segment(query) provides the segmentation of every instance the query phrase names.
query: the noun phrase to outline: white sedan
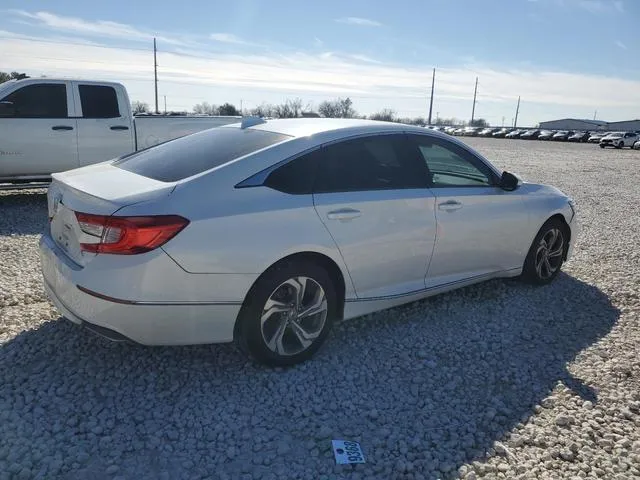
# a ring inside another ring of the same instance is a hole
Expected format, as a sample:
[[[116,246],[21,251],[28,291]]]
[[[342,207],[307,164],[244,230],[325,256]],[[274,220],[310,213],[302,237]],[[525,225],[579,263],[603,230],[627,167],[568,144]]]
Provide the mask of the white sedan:
[[[358,120],[309,119],[269,120],[246,118],[242,123],[208,130],[111,161],[54,175],[48,194],[49,230],[41,237],[40,248],[45,289],[64,317],[113,340],[129,340],[148,345],[178,345],[235,341],[243,351],[262,363],[287,366],[307,359],[322,345],[334,321],[360,316],[489,279],[518,276],[533,284],[549,284],[569,257],[578,232],[573,201],[554,187],[524,182],[513,174],[500,171],[464,143],[442,133],[408,125]]]

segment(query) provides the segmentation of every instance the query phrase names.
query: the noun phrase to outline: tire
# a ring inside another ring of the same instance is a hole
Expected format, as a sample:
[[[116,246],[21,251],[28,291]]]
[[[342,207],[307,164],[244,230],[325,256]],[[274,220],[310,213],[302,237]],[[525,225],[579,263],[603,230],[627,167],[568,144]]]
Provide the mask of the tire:
[[[604,150],[605,146],[604,144],[600,144],[600,148],[603,148]]]
[[[241,351],[258,362],[270,366],[290,366],[305,361],[314,355],[324,342],[331,329],[337,311],[338,301],[335,286],[326,270],[312,262],[304,261],[292,261],[271,268],[259,278],[249,292],[238,316],[235,341]],[[315,305],[319,311],[315,314],[303,316],[305,310],[309,310]],[[302,292],[303,297],[301,303],[296,297]],[[269,315],[269,308],[273,310]]]
[[[620,141],[615,148],[620,149],[622,149],[624,147],[624,143],[621,141]]]
[[[538,285],[545,285],[551,283],[560,272],[566,253],[568,246],[567,241],[569,234],[566,224],[558,219],[549,219],[541,228],[534,240],[530,248],[524,263],[521,279],[528,283]],[[543,260],[546,256],[547,261]]]

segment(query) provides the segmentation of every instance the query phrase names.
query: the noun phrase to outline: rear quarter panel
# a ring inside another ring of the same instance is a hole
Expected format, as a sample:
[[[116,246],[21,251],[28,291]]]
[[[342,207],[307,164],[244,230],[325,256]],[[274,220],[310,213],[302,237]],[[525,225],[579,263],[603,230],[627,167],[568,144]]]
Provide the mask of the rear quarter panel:
[[[187,272],[195,274],[252,274],[259,275],[272,265],[283,258],[296,253],[309,252],[323,254],[335,262],[341,271],[345,281],[347,298],[355,295],[347,269],[333,240],[315,212],[311,195],[289,195],[264,187],[236,189],[231,186],[216,184],[215,176],[210,176],[211,182],[198,182],[194,185],[181,185],[168,197],[159,201],[145,202],[127,207],[117,213],[120,215],[179,214],[190,220],[188,227],[162,247],[168,255]]]

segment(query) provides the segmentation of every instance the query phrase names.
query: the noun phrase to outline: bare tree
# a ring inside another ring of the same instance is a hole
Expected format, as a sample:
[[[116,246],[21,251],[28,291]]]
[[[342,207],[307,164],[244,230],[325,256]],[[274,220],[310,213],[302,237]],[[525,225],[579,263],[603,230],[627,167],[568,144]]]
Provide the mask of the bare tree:
[[[288,99],[282,104],[274,106],[273,116],[280,118],[297,118],[301,116],[303,109],[303,101],[299,98],[294,99]]]
[[[150,109],[149,105],[145,102],[137,101],[133,101],[131,104],[132,110],[134,114],[149,113]]]
[[[4,72],[0,72],[0,83],[3,83],[7,81],[15,79],[18,80],[29,78],[25,73],[21,73],[17,72],[13,71],[15,72],[8,73]]]
[[[357,113],[353,107],[353,103],[350,98],[339,98],[332,100],[323,101],[318,108],[318,112],[323,116],[329,118],[352,118],[357,116]]]
[[[396,115],[394,110],[390,109],[384,109],[371,115],[368,117],[372,120],[376,120],[383,121],[392,122],[396,120]]]
[[[218,107],[214,105],[209,104],[208,102],[203,102],[200,104],[196,104],[193,108],[193,112],[197,114],[213,115],[217,115],[218,113]]]
[[[250,110],[250,115],[264,118],[265,117],[270,117],[274,116],[274,106],[270,104],[262,103],[262,104]]]

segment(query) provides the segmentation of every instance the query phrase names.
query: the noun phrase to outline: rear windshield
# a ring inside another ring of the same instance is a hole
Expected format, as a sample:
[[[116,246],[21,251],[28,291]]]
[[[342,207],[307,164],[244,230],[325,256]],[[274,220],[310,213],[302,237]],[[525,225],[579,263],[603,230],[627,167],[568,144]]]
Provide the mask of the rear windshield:
[[[136,174],[164,182],[174,182],[203,172],[243,156],[291,138],[286,135],[260,130],[221,127],[194,134],[152,147],[115,161],[113,165]]]

